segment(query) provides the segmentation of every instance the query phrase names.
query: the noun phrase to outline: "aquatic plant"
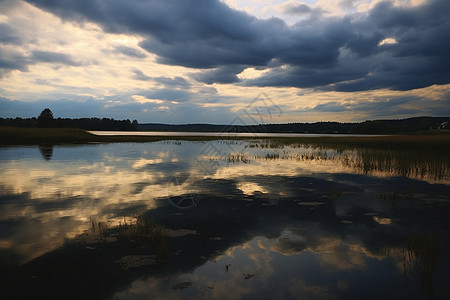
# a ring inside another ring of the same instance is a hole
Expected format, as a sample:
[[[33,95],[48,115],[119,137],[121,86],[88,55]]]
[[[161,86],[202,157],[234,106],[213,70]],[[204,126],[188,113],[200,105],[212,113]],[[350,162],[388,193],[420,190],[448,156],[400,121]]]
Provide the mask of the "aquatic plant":
[[[251,160],[250,159],[247,155],[239,153],[230,153],[226,158],[227,162],[232,163],[242,163],[246,164],[250,163]]]
[[[161,263],[167,260],[169,255],[169,250],[166,232],[163,226],[154,224],[146,214],[139,214],[131,218],[123,217],[123,218],[116,227],[109,227],[107,222],[103,222],[92,219],[91,222],[91,231],[94,237],[100,237],[103,242],[110,241],[114,241],[122,249],[132,254],[140,254],[149,252],[154,255],[156,263]]]

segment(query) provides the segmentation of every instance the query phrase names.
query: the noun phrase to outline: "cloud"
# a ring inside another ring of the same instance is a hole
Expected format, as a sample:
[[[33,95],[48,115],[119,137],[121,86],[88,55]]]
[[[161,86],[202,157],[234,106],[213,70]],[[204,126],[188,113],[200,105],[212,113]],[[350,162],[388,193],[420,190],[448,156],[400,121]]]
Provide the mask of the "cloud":
[[[275,24],[285,25],[281,20],[259,20],[247,14],[230,8],[220,1],[188,1],[184,0],[166,1],[140,1],[136,0],[126,1],[115,0],[106,2],[101,0],[87,1],[83,0],[79,1],[37,0],[27,1],[64,19],[81,23],[88,21],[98,23],[106,32],[139,34],[145,37],[140,46],[150,52],[158,55],[158,61],[164,63],[199,68],[210,68],[225,64],[237,64],[246,63],[254,65],[264,65],[274,56],[265,47],[261,47]]]
[[[171,88],[187,90],[191,87],[191,84],[182,77],[178,76],[173,77],[173,78],[161,76],[157,77],[153,77],[145,75],[141,70],[137,69],[136,69],[134,70],[133,71],[134,75],[132,78],[136,80],[147,81],[152,81],[163,87],[167,88]]]
[[[432,100],[428,98],[420,97],[413,95],[398,95],[396,96],[372,96],[370,100],[366,101],[357,101],[351,98],[341,102],[333,101],[318,104],[310,109],[311,112],[330,113],[366,113],[370,115],[372,119],[388,118],[394,116],[406,117],[419,116],[445,116],[450,114],[449,102],[444,100],[440,101]],[[444,99],[449,99],[450,91],[444,94]]]
[[[288,2],[287,4],[282,6],[282,10],[285,14],[296,15],[305,15],[318,16],[325,12],[323,9],[319,8],[313,8],[303,3],[290,3]]]
[[[0,47],[0,75],[2,74],[1,72],[5,72],[13,70],[27,71],[28,70],[28,66],[30,62],[28,58],[22,54],[16,51],[12,50],[4,50]]]
[[[184,79],[184,78],[177,76],[173,78],[165,77],[154,77],[153,79],[154,81],[167,87],[181,88],[185,89],[191,87],[191,84]]]
[[[135,58],[145,58],[147,55],[141,51],[131,47],[123,46],[117,46],[114,50],[114,52],[126,55],[127,56]]]
[[[19,45],[22,43],[15,30],[11,27],[4,23],[0,23],[0,44],[10,44]]]
[[[289,87],[313,87],[319,90],[353,91],[385,88],[396,90],[409,90],[433,85],[450,83],[450,41],[446,37],[450,35],[450,21],[447,13],[450,9],[450,2],[446,0],[433,0],[418,6],[395,6],[390,2],[380,2],[367,12],[337,17],[328,17],[315,8],[302,4],[287,6],[285,12],[315,14],[316,18],[301,21],[290,27],[283,20],[275,18],[262,20],[243,12],[235,10],[218,0],[200,1],[188,0],[158,1],[86,0],[74,1],[52,0],[28,0],[33,4],[56,15],[65,20],[79,23],[93,22],[101,26],[105,32],[139,35],[144,39],[138,45],[150,53],[156,54],[158,63],[206,70],[194,76],[198,81],[206,83],[238,83],[237,75],[245,67],[266,67],[268,71],[256,79],[243,80],[242,85]],[[397,43],[378,46],[386,38],[396,39]],[[284,65],[285,69],[270,66],[274,62]],[[342,1],[342,5],[349,5],[354,1]]]
[[[240,80],[237,75],[243,71],[247,67],[240,65],[225,65],[227,66],[222,66],[214,69],[202,72],[201,73],[192,75],[192,77],[198,81],[209,84],[218,83],[232,83],[239,82]]]
[[[344,8],[349,9],[353,7],[354,7],[355,3],[356,2],[359,0],[340,0],[339,2],[339,6],[343,7]]]
[[[69,55],[62,53],[47,51],[32,51],[32,53],[28,55],[22,53],[18,50],[14,49],[2,49],[0,46],[0,78],[7,73],[14,70],[18,70],[23,72],[27,72],[30,65],[35,65],[39,63],[48,63],[56,65],[77,66],[81,66],[89,64],[88,62],[84,62],[78,61],[74,59]]]
[[[134,72],[134,76],[132,78],[136,80],[147,81],[152,79],[152,78],[146,75],[140,70],[137,69],[132,72]]]
[[[53,52],[47,51],[33,51],[31,56],[30,58],[34,63],[39,62],[52,63],[56,64],[60,64],[72,66],[79,66],[83,65],[83,63],[75,61],[72,57],[66,54],[62,53]]]

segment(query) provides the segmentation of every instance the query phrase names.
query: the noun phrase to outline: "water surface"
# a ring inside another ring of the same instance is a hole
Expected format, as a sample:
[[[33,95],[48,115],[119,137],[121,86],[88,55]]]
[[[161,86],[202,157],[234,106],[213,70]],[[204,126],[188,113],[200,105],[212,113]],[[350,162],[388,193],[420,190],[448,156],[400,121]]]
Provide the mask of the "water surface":
[[[365,137],[384,136],[382,135],[375,135],[353,134],[324,134],[302,133],[280,133],[258,132],[178,132],[156,131],[87,131],[93,134],[103,136],[145,136],[186,137],[192,136],[201,137],[270,137]]]
[[[16,147],[0,148],[0,241],[1,295],[8,298],[22,297],[116,299],[188,299],[195,298],[218,299],[446,299],[449,294],[450,164],[448,156],[418,154],[413,151],[386,151],[378,149],[359,149],[347,150],[255,139],[250,140],[172,141],[64,146]]]

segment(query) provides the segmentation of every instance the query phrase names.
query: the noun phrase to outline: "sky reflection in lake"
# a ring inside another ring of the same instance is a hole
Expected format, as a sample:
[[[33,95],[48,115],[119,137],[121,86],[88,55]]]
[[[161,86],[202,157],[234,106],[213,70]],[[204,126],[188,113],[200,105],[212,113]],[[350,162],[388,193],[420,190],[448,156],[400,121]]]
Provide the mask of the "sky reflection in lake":
[[[45,272],[64,259],[67,268],[80,263],[68,254],[74,251],[99,269],[91,274],[82,268],[78,271],[85,274],[75,283],[92,293],[93,298],[121,299],[151,296],[155,299],[179,299],[204,297],[210,299],[271,298],[296,299],[400,298],[444,298],[448,295],[449,243],[450,190],[448,172],[448,157],[435,157],[436,167],[425,166],[418,172],[405,171],[401,164],[386,162],[387,153],[319,149],[298,145],[274,145],[261,141],[195,141],[166,141],[137,144],[108,144],[73,146],[0,148],[0,252],[1,266],[10,273],[4,284],[21,277],[40,294],[47,290],[51,298],[64,295],[69,291],[48,289],[51,285],[68,286],[74,282],[61,276],[53,278]],[[143,213],[152,223],[162,225],[168,240],[168,258],[156,266],[150,258],[156,253],[122,245],[114,226],[133,223]],[[102,231],[102,243],[90,242],[79,247],[79,236],[92,235],[92,224],[101,223],[107,228]],[[100,287],[88,283],[100,271],[105,278]],[[1,286],[2,295],[19,291],[13,289],[6,292],[5,286]],[[45,279],[28,282],[27,276],[35,278],[40,276]]]

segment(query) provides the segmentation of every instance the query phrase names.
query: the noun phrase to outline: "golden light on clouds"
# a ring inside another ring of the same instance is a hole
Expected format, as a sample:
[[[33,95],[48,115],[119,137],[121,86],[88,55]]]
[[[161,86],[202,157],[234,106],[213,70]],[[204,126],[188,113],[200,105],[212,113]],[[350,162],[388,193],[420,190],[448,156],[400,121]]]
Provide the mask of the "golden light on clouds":
[[[407,60],[414,58],[401,49],[422,49],[405,37],[402,30],[383,30],[383,18],[375,16],[381,9],[387,19],[398,9],[415,21],[413,12],[434,7],[434,1],[413,0],[383,1],[265,1],[221,1],[231,7],[217,6],[217,20],[236,20],[228,25],[228,32],[216,32],[221,26],[197,26],[208,20],[189,12],[173,18],[183,18],[191,30],[164,23],[171,18],[159,20],[161,32],[152,27],[151,14],[144,18],[129,6],[121,9],[122,17],[111,15],[114,9],[88,14],[75,3],[59,11],[36,2],[36,6],[20,1],[2,5],[3,10],[0,14],[0,60],[9,63],[0,65],[0,105],[10,107],[7,117],[33,117],[45,106],[53,109],[57,117],[111,117],[123,119],[136,119],[140,122],[177,123],[207,123],[226,124],[242,114],[242,110],[263,92],[283,111],[266,122],[279,123],[330,121],[351,122],[378,119],[444,114],[450,90],[445,78],[433,65],[440,65],[436,57],[423,53],[422,70],[428,70],[426,74],[410,69]],[[430,30],[426,43],[433,49],[439,49],[439,27],[424,24],[410,29],[417,32],[417,41],[422,45],[420,32]],[[231,41],[221,43],[221,39],[204,38],[222,34]],[[395,100],[402,98],[409,102],[408,106],[395,105]],[[143,3],[156,11],[167,4],[152,7],[154,2]],[[426,105],[430,99],[439,101],[430,106]],[[371,99],[375,99],[374,105],[364,105]],[[430,15],[429,19],[439,20],[440,16]],[[431,9],[423,11],[438,13]],[[78,107],[70,110],[66,107]]]
[[[393,44],[396,44],[397,42],[398,41],[394,38],[386,38],[384,39],[378,43],[378,46]]]

